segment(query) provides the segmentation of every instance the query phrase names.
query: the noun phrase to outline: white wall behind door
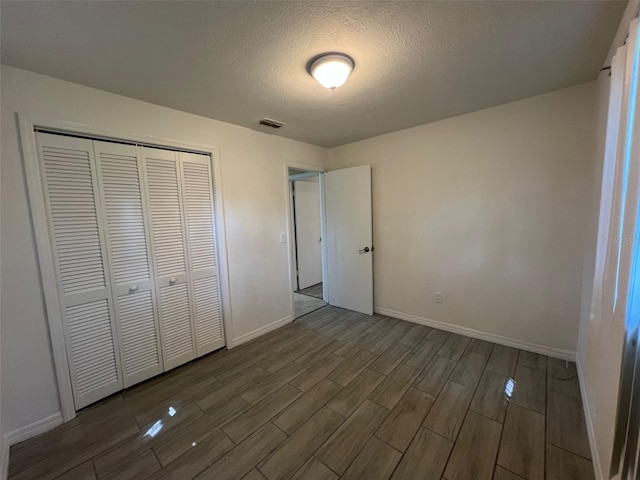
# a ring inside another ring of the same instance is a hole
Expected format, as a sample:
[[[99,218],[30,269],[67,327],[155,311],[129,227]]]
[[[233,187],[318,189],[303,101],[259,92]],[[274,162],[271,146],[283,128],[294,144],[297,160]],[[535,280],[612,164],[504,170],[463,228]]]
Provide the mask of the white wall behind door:
[[[285,188],[282,172],[285,163],[301,162],[322,166],[327,151],[321,148],[140,101],[2,65],[1,70],[1,209],[1,235],[2,253],[0,272],[2,286],[1,297],[2,431],[6,433],[30,426],[59,412],[58,398],[29,209],[15,114],[19,112],[77,122],[116,131],[218,146],[221,159],[223,192],[225,203],[233,337],[241,340],[288,317],[290,300],[287,244],[279,244],[279,233],[286,231],[287,205],[282,193]]]
[[[372,165],[375,306],[417,318],[435,320],[524,342],[557,349],[556,354],[573,354],[576,350],[580,312],[582,273],[591,204],[593,171],[593,142],[596,120],[596,84],[593,82],[331,149],[331,170],[366,164]],[[444,303],[435,303],[435,292],[444,292]]]
[[[322,282],[322,255],[319,178],[315,177],[307,179],[295,181],[295,209],[298,278],[299,288],[303,289]]]

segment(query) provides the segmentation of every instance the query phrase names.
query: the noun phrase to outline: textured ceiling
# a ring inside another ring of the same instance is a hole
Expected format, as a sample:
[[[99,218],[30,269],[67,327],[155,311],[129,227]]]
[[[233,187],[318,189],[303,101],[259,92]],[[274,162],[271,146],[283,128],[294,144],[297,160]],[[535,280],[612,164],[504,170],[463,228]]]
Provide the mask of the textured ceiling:
[[[609,48],[626,3],[609,1],[408,2],[71,2],[2,2],[1,7],[1,55],[2,63],[250,128],[264,115],[289,124],[276,134],[321,146],[330,147],[482,109],[595,79]],[[342,51],[354,57],[357,67],[345,85],[333,93],[317,84],[304,70],[308,59],[324,51]]]

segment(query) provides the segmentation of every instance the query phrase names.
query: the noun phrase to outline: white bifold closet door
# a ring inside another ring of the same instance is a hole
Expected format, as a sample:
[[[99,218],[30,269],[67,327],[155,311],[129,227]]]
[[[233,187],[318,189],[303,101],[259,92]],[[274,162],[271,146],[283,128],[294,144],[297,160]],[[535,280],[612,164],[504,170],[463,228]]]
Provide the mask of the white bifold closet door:
[[[98,187],[96,166],[92,140],[38,133],[37,137],[41,170],[55,265],[60,303],[75,405],[78,409],[118,391],[123,388],[113,301],[110,292],[110,281],[106,250],[102,230],[104,220],[97,195]]]
[[[75,407],[79,409],[109,395],[224,346],[222,315],[216,257],[213,181],[210,156],[38,132],[37,137],[42,178],[70,371]]]

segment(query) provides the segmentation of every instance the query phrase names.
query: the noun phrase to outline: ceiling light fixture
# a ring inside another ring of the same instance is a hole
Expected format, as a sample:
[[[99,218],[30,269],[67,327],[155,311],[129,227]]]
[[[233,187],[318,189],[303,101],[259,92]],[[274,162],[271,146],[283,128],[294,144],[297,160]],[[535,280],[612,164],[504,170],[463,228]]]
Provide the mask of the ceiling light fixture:
[[[310,61],[308,69],[310,75],[314,77],[322,86],[333,90],[343,85],[351,73],[354,67],[354,62],[352,58],[347,55],[340,53],[328,53],[316,57]]]

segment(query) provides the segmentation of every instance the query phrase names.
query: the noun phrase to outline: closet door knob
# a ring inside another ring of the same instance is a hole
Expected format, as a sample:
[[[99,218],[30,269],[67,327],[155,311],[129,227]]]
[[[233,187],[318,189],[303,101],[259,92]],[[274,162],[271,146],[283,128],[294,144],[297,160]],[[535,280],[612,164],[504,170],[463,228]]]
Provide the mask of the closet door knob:
[[[175,278],[170,278],[169,280],[169,284],[172,285],[174,285],[177,281],[177,279]]]
[[[129,290],[130,293],[136,292],[139,288],[137,285],[132,285]]]

